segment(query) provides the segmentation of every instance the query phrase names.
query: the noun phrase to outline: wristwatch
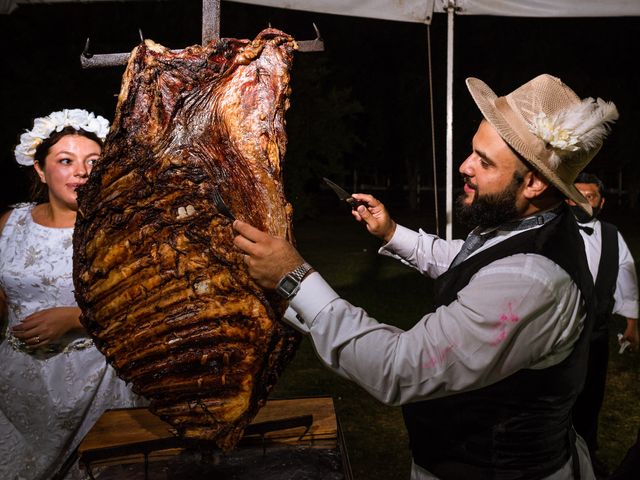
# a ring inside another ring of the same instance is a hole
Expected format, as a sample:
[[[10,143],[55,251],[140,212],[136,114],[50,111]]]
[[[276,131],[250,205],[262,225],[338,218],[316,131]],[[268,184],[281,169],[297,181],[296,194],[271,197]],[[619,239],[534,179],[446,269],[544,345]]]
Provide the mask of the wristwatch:
[[[275,291],[285,299],[289,300],[297,293],[300,288],[300,284],[304,276],[313,268],[306,261],[304,263],[285,275],[278,283]]]

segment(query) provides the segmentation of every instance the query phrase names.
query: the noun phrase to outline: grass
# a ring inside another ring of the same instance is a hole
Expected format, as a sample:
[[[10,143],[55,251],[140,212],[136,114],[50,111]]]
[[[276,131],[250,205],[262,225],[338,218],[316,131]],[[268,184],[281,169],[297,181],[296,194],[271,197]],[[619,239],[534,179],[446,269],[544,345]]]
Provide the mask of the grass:
[[[330,204],[334,212],[315,219],[297,223],[294,232],[299,249],[305,258],[316,267],[343,298],[366,309],[368,313],[382,322],[392,324],[405,329],[409,328],[422,316],[430,311],[432,282],[396,261],[376,254],[380,242],[367,233],[362,226],[352,220],[347,210],[339,212],[334,204]],[[333,397],[344,437],[354,478],[358,480],[388,480],[409,478],[410,460],[407,435],[405,431],[400,408],[386,406],[371,397],[359,387],[335,374],[319,362],[308,339],[304,339],[294,360],[286,369],[274,390],[271,398],[284,398],[329,395]],[[636,406],[640,393],[640,372],[638,368],[638,354],[617,355],[615,335],[624,329],[624,319],[617,319],[611,330],[612,351],[605,402],[601,415],[600,458],[612,466],[618,464],[635,439],[640,423],[640,415]],[[627,229],[620,227],[636,259],[640,253],[640,229],[631,224]],[[420,224],[420,215],[400,212],[395,215],[402,224],[415,228]],[[623,219],[632,218],[617,208],[614,213]],[[423,213],[421,218],[427,218],[431,214]]]
[[[611,330],[611,351],[605,397],[599,424],[599,442],[600,448],[599,457],[610,466],[618,465],[628,449],[635,440],[640,424],[640,413],[635,406],[640,396],[640,371],[638,367],[638,354],[630,354],[626,352],[619,356],[617,341],[614,337],[617,332],[623,332],[626,322],[620,318],[615,318],[614,326]]]

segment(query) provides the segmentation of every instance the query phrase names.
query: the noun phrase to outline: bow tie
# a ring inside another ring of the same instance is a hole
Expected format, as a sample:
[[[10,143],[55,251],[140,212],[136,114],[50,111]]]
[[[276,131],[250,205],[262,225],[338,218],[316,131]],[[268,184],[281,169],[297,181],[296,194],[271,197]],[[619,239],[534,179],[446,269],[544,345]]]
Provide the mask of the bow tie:
[[[592,235],[594,231],[595,230],[591,227],[578,224],[578,228],[582,230],[588,235]]]

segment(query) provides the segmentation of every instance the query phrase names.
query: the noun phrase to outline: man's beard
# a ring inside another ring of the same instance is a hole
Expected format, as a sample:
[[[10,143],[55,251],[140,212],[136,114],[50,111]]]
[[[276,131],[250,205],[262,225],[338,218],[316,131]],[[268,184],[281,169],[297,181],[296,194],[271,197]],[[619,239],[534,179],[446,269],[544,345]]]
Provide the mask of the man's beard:
[[[465,205],[464,202],[466,196],[463,192],[456,200],[456,212],[461,223],[468,227],[472,228],[478,226],[484,228],[489,228],[496,227],[506,222],[518,218],[518,212],[516,206],[516,192],[523,181],[520,177],[514,175],[514,180],[500,193],[480,195],[476,190],[476,195],[470,205]]]

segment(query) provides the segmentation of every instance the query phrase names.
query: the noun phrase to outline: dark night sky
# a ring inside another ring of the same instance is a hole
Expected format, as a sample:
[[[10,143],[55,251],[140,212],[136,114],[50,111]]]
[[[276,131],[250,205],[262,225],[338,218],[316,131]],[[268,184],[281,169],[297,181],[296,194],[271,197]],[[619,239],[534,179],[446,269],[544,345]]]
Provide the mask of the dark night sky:
[[[123,68],[82,70],[78,59],[86,38],[91,36],[94,53],[130,51],[138,42],[138,27],[146,37],[173,49],[200,42],[201,2],[189,0],[181,2],[110,2],[88,5],[83,3],[21,7],[12,14],[0,17],[0,51],[3,61],[0,89],[1,120],[0,127],[0,208],[27,197],[26,177],[15,165],[12,152],[18,136],[34,118],[65,107],[85,107],[112,119]],[[560,77],[581,96],[596,96],[615,101],[622,115],[607,144],[592,166],[611,183],[620,164],[626,181],[639,181],[634,153],[639,150],[640,100],[638,94],[639,75],[632,73],[640,48],[637,36],[640,18],[540,19],[473,16],[457,16],[456,21],[454,125],[454,165],[463,160],[480,116],[465,88],[463,79],[471,75],[483,79],[499,94],[505,94],[539,73],[547,72]],[[323,55],[337,72],[329,81],[352,90],[353,98],[362,105],[358,132],[364,144],[357,155],[370,155],[366,147],[377,133],[367,127],[375,120],[389,123],[381,141],[387,144],[378,162],[385,162],[402,142],[430,138],[427,87],[427,27],[423,25],[301,12],[222,2],[222,37],[252,38],[269,23],[301,40],[313,38],[312,21],[319,26],[327,47]],[[436,13],[431,29],[437,155],[444,162],[446,15]],[[421,169],[430,176],[431,147],[428,141],[417,142],[410,154],[425,165]],[[396,157],[387,161],[401,164]]]

